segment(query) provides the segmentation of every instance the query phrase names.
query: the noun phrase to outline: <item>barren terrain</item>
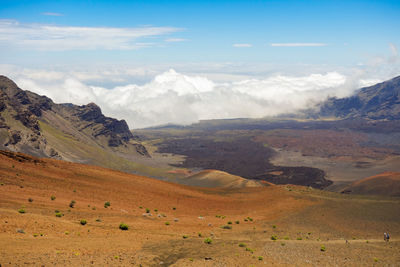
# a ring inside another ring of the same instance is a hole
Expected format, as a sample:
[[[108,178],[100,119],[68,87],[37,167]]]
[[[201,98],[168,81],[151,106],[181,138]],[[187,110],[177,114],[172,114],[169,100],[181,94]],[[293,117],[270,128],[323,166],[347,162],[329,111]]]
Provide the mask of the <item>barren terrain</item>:
[[[343,195],[299,186],[268,186],[242,189],[198,188],[179,185],[93,166],[65,162],[49,159],[39,159],[21,154],[1,153],[0,161],[0,265],[5,266],[50,266],[54,265],[75,266],[141,266],[310,266],[371,266],[375,265],[396,266],[400,260],[400,198]],[[392,239],[389,243],[383,243],[383,231],[390,231]],[[121,223],[127,224],[129,229],[125,231],[118,229]],[[80,220],[87,220],[83,226]],[[205,243],[207,237],[211,244]]]

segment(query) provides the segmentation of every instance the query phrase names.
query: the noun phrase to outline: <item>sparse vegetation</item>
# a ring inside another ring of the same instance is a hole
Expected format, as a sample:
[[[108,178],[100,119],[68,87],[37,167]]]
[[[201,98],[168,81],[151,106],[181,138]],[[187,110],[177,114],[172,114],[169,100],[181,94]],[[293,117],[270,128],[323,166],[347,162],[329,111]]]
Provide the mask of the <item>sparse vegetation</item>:
[[[202,237],[202,233],[200,231],[198,234],[198,237]]]
[[[239,243],[239,247],[246,247],[246,244],[244,243]]]
[[[22,214],[27,212],[25,210],[24,208],[20,208],[19,210],[18,208],[18,212]]]
[[[227,224],[231,225],[233,223],[230,221],[228,221]]]
[[[321,245],[320,251],[325,252],[326,251],[326,247],[323,245]]]
[[[275,241],[279,238],[275,235],[272,235],[271,238],[271,240]]]
[[[234,222],[237,224],[239,224],[241,222],[237,220],[237,221]]]
[[[62,213],[58,212],[56,212],[55,215],[57,217],[61,217],[64,215]]]
[[[29,203],[30,202],[33,202],[33,199],[32,198],[28,198]]]
[[[276,225],[272,225],[272,228],[275,229],[276,229]]]
[[[286,236],[282,239],[287,240],[289,240],[289,238],[290,237]]]
[[[186,239],[190,236],[186,235],[183,235],[182,238],[184,239]]]
[[[282,241],[281,246],[285,246],[285,243],[283,242]]]
[[[209,244],[210,244],[214,241],[210,238],[205,238],[204,241],[204,243]]]
[[[150,209],[146,208],[146,213],[150,213]]]
[[[111,205],[109,201],[106,201],[104,204],[104,208],[107,208],[111,206],[109,205]]]
[[[76,201],[75,200],[71,200],[70,204],[69,205],[70,208],[74,208],[74,207],[76,203]]]
[[[258,260],[261,261],[263,260],[263,257],[262,256],[258,256]]]
[[[81,226],[82,225],[86,225],[87,224],[87,220],[83,219],[81,220],[80,221]]]
[[[254,253],[254,249],[252,249],[248,247],[246,247],[246,251],[248,251],[252,253]]]
[[[302,240],[302,237],[297,237],[297,240]]]
[[[53,194],[50,198],[53,202],[56,198]]]
[[[176,210],[176,207],[172,207],[173,210]]]
[[[123,223],[122,222],[119,226],[119,229],[122,230],[128,230],[129,228],[129,226],[127,224]]]
[[[223,229],[232,229],[232,226],[230,225],[225,225],[220,227]]]
[[[165,225],[168,225],[166,226],[170,225],[170,222],[166,221],[168,222],[165,222]]]

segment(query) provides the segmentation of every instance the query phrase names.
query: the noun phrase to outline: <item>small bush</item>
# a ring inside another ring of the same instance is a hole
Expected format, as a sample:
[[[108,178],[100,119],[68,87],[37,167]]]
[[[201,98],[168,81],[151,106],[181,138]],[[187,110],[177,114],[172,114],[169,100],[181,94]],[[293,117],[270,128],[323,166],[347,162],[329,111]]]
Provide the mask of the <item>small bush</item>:
[[[239,247],[246,247],[246,244],[244,243],[239,243]]]
[[[244,221],[247,222],[248,220],[249,219],[245,218]]]
[[[18,212],[22,214],[27,212],[25,210],[24,208],[20,208],[19,210],[18,208]]]
[[[278,238],[276,235],[272,235],[271,237],[271,241],[272,240],[276,241]]]
[[[150,209],[146,208],[146,213],[150,213]]]
[[[76,201],[74,200],[72,200],[69,205],[70,208],[74,208],[74,207],[76,203]]]
[[[34,236],[35,237],[39,236],[40,235],[36,233],[32,235]]]
[[[264,257],[260,256],[259,255],[258,260],[262,261],[264,259],[262,258]]]
[[[111,206],[109,205],[111,205],[109,201],[106,201],[104,204],[104,208],[107,208]]]
[[[172,207],[173,210],[176,210],[176,207]]]
[[[254,252],[254,250],[250,248],[246,247],[246,251],[248,251],[252,253]]]
[[[183,239],[187,239],[188,237],[188,235],[183,235],[182,237]]]
[[[119,229],[124,230],[128,230],[129,228],[129,226],[127,224],[123,223],[122,222],[119,226]]]
[[[322,244],[320,249],[323,253],[324,252],[326,251],[326,247],[323,245]]]
[[[86,225],[87,223],[88,222],[84,219],[80,220],[80,222],[81,225]]]
[[[379,259],[375,257],[374,260],[374,262],[378,262],[379,260]]]
[[[50,198],[53,202],[56,198],[53,194]]]
[[[61,217],[64,215],[62,213],[58,212],[56,212],[55,215],[57,217]]]
[[[138,207],[141,209],[143,209],[143,207],[141,206]]]
[[[236,224],[240,224],[240,221],[236,220],[238,221],[235,221]]]
[[[281,246],[285,246],[285,243],[283,242],[282,241]]]
[[[227,224],[231,225],[233,223],[230,221],[228,221]]]
[[[204,241],[204,243],[209,244],[211,244],[213,242],[211,238],[205,238]]]
[[[302,240],[302,237],[297,237],[297,240]]]
[[[170,225],[170,222],[166,221],[168,222],[165,222],[165,225],[168,225],[166,226]]]
[[[275,229],[276,229],[276,225],[272,225],[272,228]]]
[[[29,202],[33,202],[33,199],[31,198],[28,199]]]
[[[158,209],[154,209],[154,212],[158,212]]]
[[[220,227],[223,229],[232,229],[232,226],[230,225],[225,225]]]
[[[199,232],[198,235],[198,237],[202,237],[202,233]]]
[[[289,240],[289,238],[290,237],[286,236],[282,239],[287,240]]]
[[[69,235],[69,231],[65,231],[65,235]]]

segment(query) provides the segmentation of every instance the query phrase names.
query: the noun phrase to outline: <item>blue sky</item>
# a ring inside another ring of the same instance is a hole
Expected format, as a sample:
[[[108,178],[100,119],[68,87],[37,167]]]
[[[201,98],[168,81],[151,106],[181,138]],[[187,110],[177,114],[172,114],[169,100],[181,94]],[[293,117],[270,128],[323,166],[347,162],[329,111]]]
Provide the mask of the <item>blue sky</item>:
[[[173,0],[163,1],[73,1],[36,1],[0,0],[0,73],[9,76],[22,88],[47,96],[58,102],[68,102],[76,104],[97,103],[106,115],[126,120],[131,128],[171,123],[188,124],[203,119],[271,116],[311,107],[330,96],[342,97],[351,95],[355,90],[400,75],[400,1],[371,0],[359,1],[346,0],[250,1],[177,1]]]
[[[0,42],[3,62],[32,64],[39,59],[50,64],[77,63],[86,60],[117,63],[122,62],[154,63],[177,62],[265,62],[283,64],[301,63],[310,64],[336,64],[341,65],[356,64],[373,56],[390,54],[389,43],[400,46],[400,1],[276,1],[109,1],[6,1],[2,0],[0,11],[0,19],[14,20],[24,24],[36,24],[64,26],[128,28],[147,27],[172,27],[177,29],[170,33],[138,38],[135,42],[146,43],[146,47],[139,49],[122,50],[117,48],[86,50],[82,48],[65,48],[62,52],[32,49],[28,45],[15,48],[11,42]],[[280,47],[270,45],[274,43],[292,43],[319,44],[322,46]],[[8,39],[3,34],[2,39]]]

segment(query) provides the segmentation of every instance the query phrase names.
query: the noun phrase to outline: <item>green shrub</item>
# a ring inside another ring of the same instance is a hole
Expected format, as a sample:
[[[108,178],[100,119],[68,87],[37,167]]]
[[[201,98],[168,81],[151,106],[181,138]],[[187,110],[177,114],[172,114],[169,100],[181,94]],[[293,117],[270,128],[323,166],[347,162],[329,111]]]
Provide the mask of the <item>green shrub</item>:
[[[285,246],[285,243],[283,242],[282,241],[281,246]]]
[[[220,227],[223,229],[232,229],[232,226],[230,225],[225,225]]]
[[[205,238],[204,241],[204,243],[209,244],[211,244],[213,242],[211,238]]]
[[[27,212],[25,210],[24,208],[20,208],[19,210],[18,208],[18,212],[22,214]]]
[[[50,197],[52,201],[53,201],[57,198],[53,195]]]
[[[297,240],[302,240],[302,237],[297,237]]]
[[[119,226],[119,229],[124,230],[128,230],[129,228],[127,224],[123,223],[122,222]]]
[[[154,209],[154,212],[158,212],[158,209]]]
[[[76,201],[74,200],[72,200],[69,205],[70,208],[74,208],[74,206],[76,203]]]
[[[264,259],[262,258],[264,257],[260,256],[259,255],[258,260],[262,261]]]
[[[176,207],[172,207],[173,210],[176,210]]]
[[[69,235],[69,231],[65,231],[65,235]]]
[[[146,213],[150,213],[150,209],[146,208]]]
[[[233,223],[230,221],[228,221],[227,224],[231,225]]]
[[[289,240],[289,238],[290,237],[286,236],[282,239],[287,240]]]
[[[198,237],[202,237],[202,233],[199,232],[198,235]]]
[[[323,245],[322,244],[320,249],[323,253],[324,252],[326,251],[326,247]]]
[[[272,225],[272,228],[275,229],[276,229],[276,225]]]
[[[183,235],[182,238],[184,239],[186,239],[190,236],[186,235]]]
[[[246,247],[246,244],[244,243],[239,243],[239,247]]]
[[[239,224],[241,222],[237,220],[237,221],[234,222],[237,224]]]
[[[274,241],[278,239],[279,238],[275,235],[272,235],[271,238],[271,240],[275,240]]]
[[[247,222],[248,220],[249,219],[245,218],[244,221]]]
[[[80,220],[80,222],[81,225],[86,225],[87,223],[88,222],[84,219]]]
[[[246,247],[246,251],[248,251],[252,253],[254,252],[254,250],[250,248]]]
[[[107,208],[111,206],[109,205],[111,205],[109,201],[106,201],[104,204],[104,208]]]
[[[56,212],[55,215],[57,217],[61,217],[64,215],[62,213],[58,212]]]
[[[170,222],[166,221],[168,222],[165,222],[165,225],[168,225],[166,226],[170,225]]]
[[[35,237],[39,236],[40,235],[36,233],[32,235],[34,236]]]

